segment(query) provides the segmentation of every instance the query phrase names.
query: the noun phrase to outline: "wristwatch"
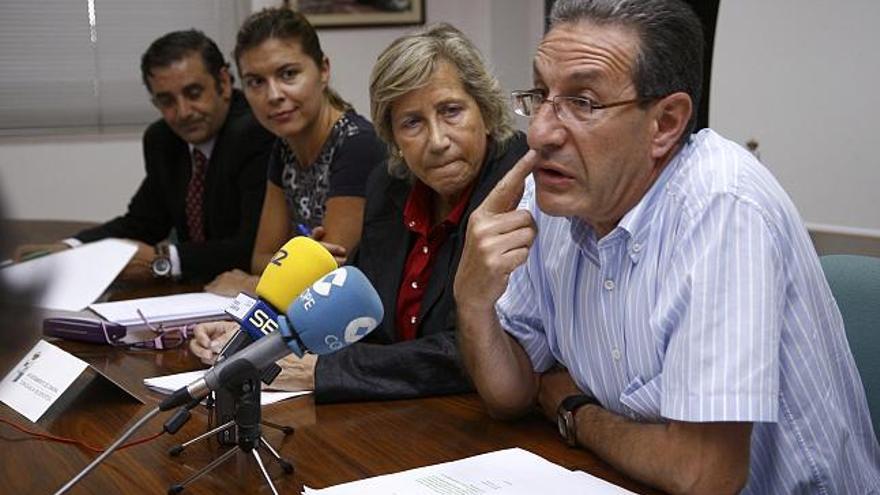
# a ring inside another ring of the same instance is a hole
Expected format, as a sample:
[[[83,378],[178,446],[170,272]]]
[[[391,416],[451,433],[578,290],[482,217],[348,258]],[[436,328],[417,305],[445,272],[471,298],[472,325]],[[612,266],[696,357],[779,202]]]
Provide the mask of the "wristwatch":
[[[171,278],[172,266],[167,245],[163,243],[156,246],[156,256],[151,264],[152,275],[156,278]]]
[[[579,408],[589,404],[599,405],[599,403],[595,398],[581,394],[567,396],[560,404],[557,410],[557,424],[559,432],[562,437],[569,446],[575,446],[577,442],[575,414]]]

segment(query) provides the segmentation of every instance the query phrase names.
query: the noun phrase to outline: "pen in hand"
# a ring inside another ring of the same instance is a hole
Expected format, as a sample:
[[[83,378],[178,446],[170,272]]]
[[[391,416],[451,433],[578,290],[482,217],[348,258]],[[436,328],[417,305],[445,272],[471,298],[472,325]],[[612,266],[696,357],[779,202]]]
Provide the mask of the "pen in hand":
[[[53,251],[45,250],[39,250],[37,251],[29,252],[21,257],[20,262],[28,261],[34,259],[51,254]]]
[[[52,253],[50,251],[42,250],[38,250],[26,254],[22,256],[18,262],[23,262],[38,258]],[[11,258],[0,261],[0,268],[4,268],[15,264],[15,260]]]

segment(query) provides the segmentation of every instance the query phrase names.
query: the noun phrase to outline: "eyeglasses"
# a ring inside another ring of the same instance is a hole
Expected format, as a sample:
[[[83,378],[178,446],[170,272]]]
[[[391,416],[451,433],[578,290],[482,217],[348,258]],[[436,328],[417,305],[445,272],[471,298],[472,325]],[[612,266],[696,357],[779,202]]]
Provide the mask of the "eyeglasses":
[[[524,117],[533,117],[543,103],[548,100],[552,105],[556,116],[561,120],[583,122],[590,120],[594,111],[609,108],[630,104],[647,102],[657,98],[653,97],[644,97],[601,104],[584,97],[574,96],[564,96],[558,95],[551,98],[546,98],[542,91],[536,90],[526,90],[511,92],[514,113]]]
[[[140,342],[130,343],[121,342],[116,338],[111,338],[103,321],[101,322],[101,326],[106,342],[110,345],[135,349],[165,350],[179,347],[186,342],[188,338],[192,336],[193,325],[179,325],[168,327],[164,327],[162,323],[155,327],[138,308],[137,312],[147,327],[155,335],[152,339],[148,339]]]

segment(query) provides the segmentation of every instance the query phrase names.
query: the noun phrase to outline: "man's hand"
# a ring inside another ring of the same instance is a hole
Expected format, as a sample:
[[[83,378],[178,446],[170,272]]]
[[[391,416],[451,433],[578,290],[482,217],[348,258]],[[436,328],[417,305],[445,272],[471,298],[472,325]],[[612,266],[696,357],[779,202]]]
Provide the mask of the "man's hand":
[[[229,321],[219,321],[198,324],[195,328],[193,337],[189,345],[190,351],[204,363],[209,365],[213,365],[221,350],[239,327],[237,323]]]
[[[146,281],[152,279],[153,275],[151,265],[156,256],[156,251],[155,247],[137,240],[127,239],[127,241],[136,244],[137,250],[133,257],[119,275],[118,279],[124,281]]]
[[[535,165],[537,154],[530,150],[496,185],[483,202],[469,217],[465,244],[454,282],[454,294],[457,307],[458,326],[457,337],[464,363],[490,414],[496,417],[514,417],[532,409],[535,403],[538,387],[538,378],[525,351],[500,325],[494,306],[506,289],[511,272],[526,261],[530,247],[536,235],[534,221],[529,211],[515,210],[523,194],[525,179]]]
[[[294,391],[311,390],[315,390],[315,377],[314,377],[318,356],[313,354],[304,354],[302,358],[296,356],[291,354],[277,362],[282,371],[271,384],[268,388],[276,390]]]
[[[55,243],[43,244],[28,244],[17,247],[13,255],[13,260],[16,262],[26,261],[34,258],[68,249],[71,247],[66,244],[59,242]]]
[[[558,407],[565,398],[569,396],[583,393],[578,387],[571,377],[567,369],[563,368],[555,368],[543,373],[540,377],[537,400],[538,398],[538,403],[546,417],[555,423],[556,420]]]
[[[533,218],[529,212],[515,209],[523,193],[525,180],[537,160],[537,153],[530,150],[496,185],[483,202],[469,217],[465,244],[455,279],[454,288],[455,298],[459,309],[475,309],[484,311],[493,307],[506,288],[510,273],[526,261],[529,249],[537,233]]]
[[[322,226],[317,226],[312,232],[311,237],[322,244],[333,256],[339,266],[343,266],[347,260],[347,250],[343,246],[324,241],[323,240],[326,235],[326,229]]]
[[[259,281],[259,277],[250,274],[239,269],[235,269],[219,275],[212,281],[203,287],[205,291],[224,296],[231,297],[235,297],[241,292],[246,292],[250,294],[255,294],[257,284]]]

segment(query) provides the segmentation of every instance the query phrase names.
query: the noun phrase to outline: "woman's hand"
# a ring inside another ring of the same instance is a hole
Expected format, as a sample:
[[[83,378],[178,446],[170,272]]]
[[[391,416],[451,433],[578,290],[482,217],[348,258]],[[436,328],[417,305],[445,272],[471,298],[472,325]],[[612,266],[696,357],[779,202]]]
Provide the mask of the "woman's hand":
[[[294,391],[300,391],[307,390],[311,391],[315,389],[315,372],[318,356],[313,354],[307,353],[300,358],[292,354],[278,361],[277,364],[281,367],[282,371],[267,388],[275,390]]]
[[[326,235],[326,231],[323,226],[317,226],[312,232],[311,237],[322,244],[333,256],[339,266],[343,266],[347,260],[347,250],[343,246],[321,240],[324,239]]]
[[[229,321],[218,321],[198,324],[194,330],[194,335],[189,345],[191,352],[198,357],[204,363],[210,365],[214,364],[221,350],[239,327],[238,323]]]
[[[223,296],[231,297],[235,297],[241,292],[246,292],[251,294],[255,294],[257,284],[259,280],[257,276],[247,273],[239,269],[235,269],[219,275],[204,287],[205,291]]]

